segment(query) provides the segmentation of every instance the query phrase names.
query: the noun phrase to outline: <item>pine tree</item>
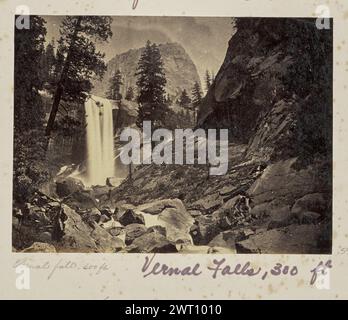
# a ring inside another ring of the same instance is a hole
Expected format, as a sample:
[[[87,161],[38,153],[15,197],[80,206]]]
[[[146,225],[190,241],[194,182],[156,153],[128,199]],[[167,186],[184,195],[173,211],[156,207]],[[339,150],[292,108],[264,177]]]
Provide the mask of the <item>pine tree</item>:
[[[156,44],[152,44],[148,41],[139,61],[136,74],[135,74],[138,78],[136,83],[138,88],[138,102],[139,106],[137,124],[140,128],[144,120],[148,120],[152,121],[152,128],[155,129],[162,126],[168,108],[166,103],[165,90],[166,81],[163,64],[159,48]]]
[[[109,87],[106,93],[106,96],[108,99],[120,101],[122,98],[122,94],[120,93],[121,87],[123,84],[122,79],[122,75],[119,69],[113,73],[113,74],[109,81]]]
[[[201,103],[203,95],[202,92],[200,85],[198,82],[195,82],[194,86],[192,90],[192,109],[194,113],[194,121],[196,121],[196,114]]]
[[[210,74],[208,70],[206,70],[205,80],[206,90],[207,91],[209,90],[212,82],[212,79]]]
[[[44,132],[43,128],[45,115],[44,109],[39,92],[42,88],[43,81],[40,77],[40,65],[37,60],[44,54],[44,44],[46,32],[45,21],[41,17],[35,16],[30,16],[30,29],[19,29],[15,28],[15,52],[14,75],[14,152],[13,161],[14,165],[13,176],[13,195],[15,200],[21,202],[26,201],[41,184],[48,179],[47,165],[45,163],[45,145]]]
[[[131,85],[127,90],[126,94],[125,99],[129,101],[133,101],[135,96],[133,87]]]
[[[50,137],[61,100],[79,102],[83,102],[92,88],[91,80],[94,75],[101,78],[106,69],[106,65],[103,59],[105,55],[97,50],[95,43],[98,41],[107,41],[112,35],[111,26],[112,18],[103,16],[67,16],[63,21],[60,27],[60,32],[61,36],[58,42],[56,73],[58,77],[51,110],[46,129],[46,136]]]
[[[53,40],[47,45],[45,53],[47,63],[48,73],[48,78],[50,79],[53,73],[53,71],[56,61],[55,53],[54,51],[55,45],[55,41]]]
[[[43,52],[40,58],[39,62],[40,68],[39,72],[41,80],[44,85],[45,89],[50,89],[52,85],[54,85],[55,81],[54,76],[54,70],[56,62],[56,58],[54,50],[55,46],[55,43],[53,39],[47,46],[45,50]]]
[[[184,89],[182,92],[180,97],[178,101],[179,106],[186,109],[190,107],[191,102],[191,98],[188,95],[186,90]]]

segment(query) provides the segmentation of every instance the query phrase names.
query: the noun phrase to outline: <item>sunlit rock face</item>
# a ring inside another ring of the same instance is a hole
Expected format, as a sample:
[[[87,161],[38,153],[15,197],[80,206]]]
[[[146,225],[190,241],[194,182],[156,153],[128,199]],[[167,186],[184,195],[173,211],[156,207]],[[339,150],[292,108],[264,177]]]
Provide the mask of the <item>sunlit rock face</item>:
[[[187,52],[179,43],[166,43],[164,44],[159,44],[159,48],[164,65],[164,69],[167,83],[166,86],[166,93],[173,98],[173,101],[176,100],[184,89],[190,93],[195,82],[200,82],[200,78],[196,66]],[[145,48],[132,49],[124,53],[117,55],[107,63],[107,70],[102,80],[93,82],[93,94],[100,96],[104,96],[109,86],[109,80],[113,73],[118,69],[120,70],[123,78],[123,85],[121,88],[121,93],[123,97],[125,97],[127,88],[132,87],[135,89],[137,87],[136,83],[137,79],[136,74],[138,62]]]

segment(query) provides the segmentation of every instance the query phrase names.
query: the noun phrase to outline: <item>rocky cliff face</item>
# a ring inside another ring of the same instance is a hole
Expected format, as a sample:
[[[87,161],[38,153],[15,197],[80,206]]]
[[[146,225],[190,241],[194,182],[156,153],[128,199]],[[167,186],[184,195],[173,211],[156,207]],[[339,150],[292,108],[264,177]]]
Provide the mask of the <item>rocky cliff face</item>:
[[[295,156],[303,154],[317,153],[326,154],[330,153],[331,110],[332,70],[332,34],[330,30],[317,30],[314,19],[265,19],[238,19],[236,23],[237,31],[231,39],[225,60],[219,71],[213,84],[200,108],[197,125],[204,127],[212,127],[229,128],[232,140],[249,144],[248,156],[258,155],[264,158]],[[323,148],[317,147],[323,144]]]
[[[159,47],[162,57],[167,81],[166,90],[168,94],[176,98],[181,92],[184,89],[190,92],[195,81],[201,82],[195,65],[190,57],[179,43],[167,43],[165,44],[160,44]],[[135,76],[137,65],[144,48],[133,49],[119,55],[117,55],[109,61],[106,72],[102,81],[95,82],[93,92],[99,96],[105,96],[105,92],[107,91],[109,79],[115,70],[120,69],[123,77],[122,95],[124,96],[128,87],[136,88],[136,76]]]

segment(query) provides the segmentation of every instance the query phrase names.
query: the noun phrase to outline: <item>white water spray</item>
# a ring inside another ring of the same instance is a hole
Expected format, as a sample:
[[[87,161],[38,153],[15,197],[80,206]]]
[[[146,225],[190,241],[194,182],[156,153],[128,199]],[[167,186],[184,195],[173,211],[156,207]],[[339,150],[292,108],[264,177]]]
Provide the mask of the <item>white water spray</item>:
[[[114,177],[115,173],[114,162],[114,140],[113,125],[112,104],[108,99],[92,96],[86,101],[85,105],[87,128],[87,180],[89,185],[105,185],[107,177]]]

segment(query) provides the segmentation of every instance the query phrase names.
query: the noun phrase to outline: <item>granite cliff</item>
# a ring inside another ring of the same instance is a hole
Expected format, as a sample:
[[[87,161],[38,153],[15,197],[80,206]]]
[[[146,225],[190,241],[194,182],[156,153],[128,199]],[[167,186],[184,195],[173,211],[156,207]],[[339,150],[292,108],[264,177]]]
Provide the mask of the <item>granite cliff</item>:
[[[228,128],[233,141],[249,144],[247,155],[261,156],[266,160],[272,158],[285,158],[291,156],[298,156],[302,158],[316,154],[327,156],[331,151],[332,109],[332,30],[318,30],[315,25],[315,19],[264,19],[237,19],[235,26],[237,30],[230,40],[227,54],[211,88],[200,107],[198,118],[198,125],[207,128]]]
[[[171,95],[173,98],[177,98],[183,89],[186,89],[190,93],[193,86],[196,81],[200,82],[199,76],[195,65],[190,57],[179,43],[167,43],[165,44],[159,44],[159,47],[164,65],[167,83],[166,88],[167,94]],[[102,81],[95,82],[93,92],[99,96],[105,96],[105,92],[107,91],[109,79],[114,71],[118,69],[122,72],[124,86],[122,86],[121,93],[124,97],[128,87],[136,88],[136,76],[135,76],[137,65],[144,48],[140,48],[138,49],[132,49],[124,53],[117,55],[108,62],[107,69]]]

